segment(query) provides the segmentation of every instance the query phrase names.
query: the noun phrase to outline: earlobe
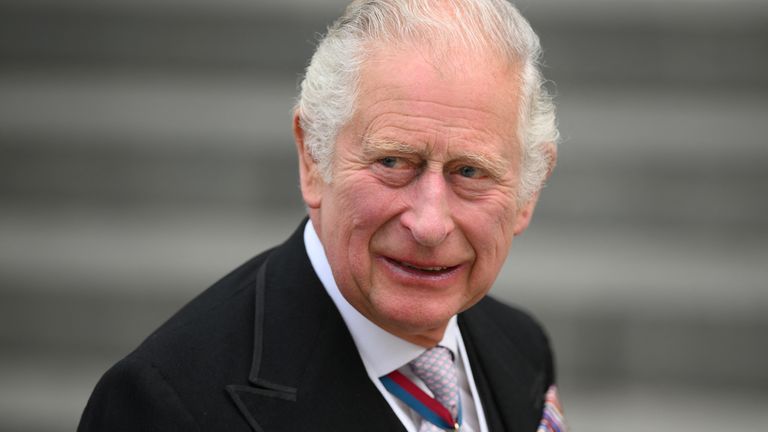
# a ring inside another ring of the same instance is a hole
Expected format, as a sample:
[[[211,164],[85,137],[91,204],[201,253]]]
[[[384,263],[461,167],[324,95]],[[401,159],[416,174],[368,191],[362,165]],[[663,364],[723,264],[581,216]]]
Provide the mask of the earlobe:
[[[317,164],[305,145],[303,129],[301,125],[301,119],[298,112],[295,112],[293,122],[293,129],[298,158],[299,165],[300,185],[303,199],[306,205],[311,209],[316,209],[320,207],[321,200],[322,182]]]
[[[513,228],[513,234],[517,236],[523,233],[529,225],[532,218],[539,194],[537,191],[523,206],[518,209]]]

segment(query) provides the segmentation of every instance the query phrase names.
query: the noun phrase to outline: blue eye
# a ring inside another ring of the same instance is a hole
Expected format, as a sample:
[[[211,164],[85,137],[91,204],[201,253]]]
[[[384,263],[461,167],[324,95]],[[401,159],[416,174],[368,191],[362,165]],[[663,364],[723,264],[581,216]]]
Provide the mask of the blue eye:
[[[380,164],[388,168],[393,168],[397,165],[398,159],[399,158],[393,157],[384,157],[378,161]]]
[[[459,176],[460,175],[464,177],[471,178],[475,177],[479,174],[479,170],[477,168],[470,166],[463,166],[458,169]]]

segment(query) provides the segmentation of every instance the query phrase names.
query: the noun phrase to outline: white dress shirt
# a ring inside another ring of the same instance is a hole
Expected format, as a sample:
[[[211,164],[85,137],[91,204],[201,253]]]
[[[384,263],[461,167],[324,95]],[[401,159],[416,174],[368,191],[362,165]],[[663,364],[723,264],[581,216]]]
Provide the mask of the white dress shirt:
[[[407,364],[424,352],[425,348],[402,339],[384,330],[359,313],[343,296],[339,290],[334,279],[323,246],[310,220],[304,229],[304,239],[306,250],[314,270],[345,321],[359,352],[369,377],[409,432],[417,432],[421,423],[421,416],[384,388],[379,378],[397,369],[409,378],[426,392],[432,394],[421,381],[412,372]],[[449,348],[457,359],[458,374],[461,397],[463,421],[461,430],[465,432],[488,432],[486,421],[455,315],[450,321],[440,345]]]

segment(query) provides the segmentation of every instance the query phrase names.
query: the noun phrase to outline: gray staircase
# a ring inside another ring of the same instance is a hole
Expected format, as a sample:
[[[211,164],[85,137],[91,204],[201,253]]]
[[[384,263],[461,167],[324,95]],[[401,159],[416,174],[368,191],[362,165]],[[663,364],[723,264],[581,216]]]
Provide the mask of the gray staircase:
[[[53,432],[73,430],[92,387],[103,372],[184,303],[245,259],[285,238],[303,216],[289,121],[296,85],[316,38],[345,2],[305,0],[273,2],[178,0],[0,1],[0,431]],[[673,429],[707,431],[768,429],[761,411],[768,401],[768,217],[768,9],[756,2],[615,2],[521,1],[546,46],[547,74],[556,84],[563,137],[558,169],[543,194],[532,228],[516,242],[495,290],[497,296],[532,310],[549,328],[556,348],[565,409],[576,430],[595,432]]]

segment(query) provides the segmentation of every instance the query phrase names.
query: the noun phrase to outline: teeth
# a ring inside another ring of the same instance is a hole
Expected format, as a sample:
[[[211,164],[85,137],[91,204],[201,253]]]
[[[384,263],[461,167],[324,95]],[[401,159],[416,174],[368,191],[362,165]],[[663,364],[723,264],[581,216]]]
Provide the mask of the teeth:
[[[423,271],[437,272],[446,270],[449,267],[418,267],[404,262],[400,262],[400,264],[406,267],[418,270]]]

